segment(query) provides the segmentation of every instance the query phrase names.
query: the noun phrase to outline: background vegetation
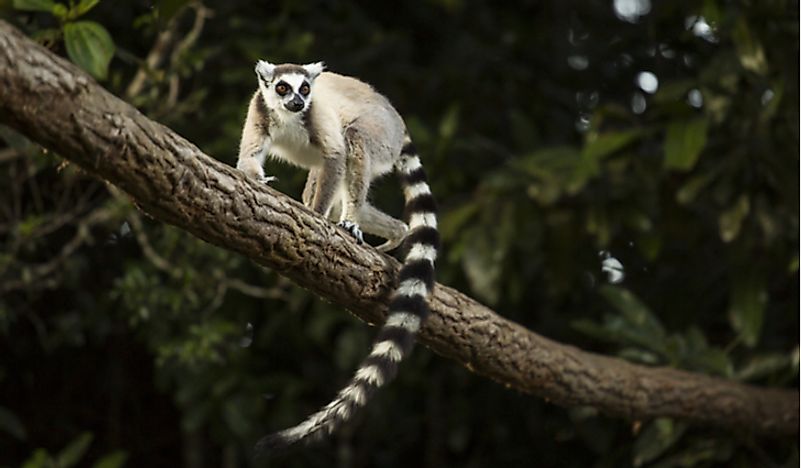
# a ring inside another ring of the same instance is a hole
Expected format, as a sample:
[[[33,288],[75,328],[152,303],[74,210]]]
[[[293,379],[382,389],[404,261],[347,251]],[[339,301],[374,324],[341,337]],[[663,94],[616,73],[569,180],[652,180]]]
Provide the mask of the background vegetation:
[[[0,0],[1,14],[45,45],[81,65],[115,92],[219,159],[234,164],[246,104],[256,85],[251,67],[258,58],[297,62],[324,60],[332,71],[360,77],[387,95],[406,118],[441,203],[445,251],[439,263],[439,279],[491,305],[499,313],[556,340],[641,363],[673,366],[761,385],[798,387],[799,225],[798,2],[781,0],[506,2],[431,0],[406,4],[285,0],[271,2],[103,1]],[[373,330],[249,261],[141,216],[122,195],[0,126],[0,466],[247,466],[254,441],[265,433],[296,422],[332,396],[366,352]],[[633,422],[603,417],[591,408],[561,408],[503,388],[420,348],[358,422],[331,442],[277,462],[276,466],[798,466],[798,441],[761,439],[666,419]],[[279,190],[299,196],[304,176],[299,170],[270,164]],[[373,191],[376,204],[400,212],[396,181],[392,177]]]

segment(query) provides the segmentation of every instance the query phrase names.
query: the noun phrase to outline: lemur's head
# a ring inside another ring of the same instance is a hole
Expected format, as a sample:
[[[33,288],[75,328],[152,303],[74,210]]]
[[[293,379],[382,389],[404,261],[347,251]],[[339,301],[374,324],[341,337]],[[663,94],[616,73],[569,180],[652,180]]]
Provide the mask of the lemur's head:
[[[259,86],[263,99],[268,108],[296,113],[305,111],[310,106],[312,95],[312,86],[314,79],[322,73],[324,66],[322,62],[318,62],[304,65],[288,64],[275,65],[260,59],[256,64],[255,71],[258,78]]]

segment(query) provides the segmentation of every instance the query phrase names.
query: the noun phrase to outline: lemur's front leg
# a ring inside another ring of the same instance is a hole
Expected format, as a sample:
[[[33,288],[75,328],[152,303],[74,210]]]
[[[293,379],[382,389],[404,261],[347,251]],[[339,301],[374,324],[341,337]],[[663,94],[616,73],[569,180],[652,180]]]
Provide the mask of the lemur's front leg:
[[[359,225],[362,221],[361,216],[364,208],[367,204],[367,194],[370,183],[370,174],[369,159],[357,127],[351,127],[346,130],[345,135],[347,150],[344,187],[339,225],[348,230],[361,243],[363,239],[362,231]]]
[[[306,207],[311,207],[313,202],[316,191],[317,185],[318,185],[317,181],[321,168],[311,168],[308,173],[306,183],[303,190],[302,195],[302,201]]]
[[[346,158],[344,154],[330,156],[324,158],[323,166],[319,173],[317,179],[315,195],[312,204],[312,209],[316,212],[328,218],[337,192],[341,189],[343,182],[347,185],[350,174],[347,173]],[[346,207],[338,225],[344,228],[354,236],[360,244],[363,242],[363,235],[356,222],[350,220],[355,218],[347,218],[345,213]]]
[[[267,129],[266,121],[267,117],[259,106],[259,93],[256,93],[251,100],[242,133],[237,164],[237,169],[241,170],[246,174],[263,182],[268,183],[277,179],[272,176],[266,176],[263,169],[263,164],[271,144],[271,139]]]
[[[343,153],[324,155],[322,166],[315,171],[318,173],[314,187],[314,194],[311,203],[311,208],[316,212],[326,217],[329,215],[333,202],[345,176],[345,156]],[[304,193],[304,197],[308,194]]]

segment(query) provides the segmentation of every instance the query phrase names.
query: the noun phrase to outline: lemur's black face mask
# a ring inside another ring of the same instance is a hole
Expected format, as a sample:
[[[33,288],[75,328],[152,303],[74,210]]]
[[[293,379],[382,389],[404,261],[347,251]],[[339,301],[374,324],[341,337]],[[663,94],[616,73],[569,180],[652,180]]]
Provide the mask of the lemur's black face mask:
[[[292,112],[299,112],[305,107],[305,103],[301,96],[296,93],[291,100],[284,103],[286,109]]]
[[[295,92],[290,84],[282,80],[275,85],[275,91],[281,98],[286,109],[292,112],[297,112],[301,111],[306,107],[305,102],[310,93],[310,85],[307,81],[303,81],[298,88],[297,92]]]

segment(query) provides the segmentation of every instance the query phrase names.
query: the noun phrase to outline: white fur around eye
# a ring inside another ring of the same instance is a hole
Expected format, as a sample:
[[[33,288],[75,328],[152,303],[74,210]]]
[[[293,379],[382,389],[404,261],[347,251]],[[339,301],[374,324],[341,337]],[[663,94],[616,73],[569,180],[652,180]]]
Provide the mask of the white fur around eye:
[[[298,93],[300,88],[303,83],[307,81],[306,76],[296,73],[292,73],[288,74],[283,74],[276,78],[276,80],[283,81],[287,83],[291,88],[292,93]]]

